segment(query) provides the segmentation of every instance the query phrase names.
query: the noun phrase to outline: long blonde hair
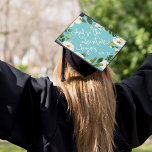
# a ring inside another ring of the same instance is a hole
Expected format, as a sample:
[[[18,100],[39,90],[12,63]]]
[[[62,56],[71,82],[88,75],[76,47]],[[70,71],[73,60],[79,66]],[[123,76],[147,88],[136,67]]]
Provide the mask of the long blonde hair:
[[[116,123],[115,117],[116,105],[115,87],[113,87],[113,83],[111,75],[111,72],[113,72],[109,66],[102,72],[98,70],[92,74],[88,76],[84,76],[80,74],[74,69],[70,65],[65,58],[65,77],[66,81],[62,82],[61,79],[61,65],[62,61],[61,56],[54,70],[53,75],[54,81],[57,87],[59,87],[61,91],[65,95],[68,105],[68,109],[70,114],[73,118],[74,128],[74,132],[73,136],[74,136],[76,140],[77,148],[78,152],[113,152],[113,146],[115,146],[114,139],[114,127]]]

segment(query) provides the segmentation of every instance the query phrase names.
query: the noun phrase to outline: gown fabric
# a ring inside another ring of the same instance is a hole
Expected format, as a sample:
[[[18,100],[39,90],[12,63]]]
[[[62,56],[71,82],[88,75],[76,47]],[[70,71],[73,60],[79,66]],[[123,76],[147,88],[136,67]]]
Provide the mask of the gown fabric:
[[[66,100],[63,96],[59,95],[58,89],[48,77],[34,78],[9,64],[0,60],[0,139],[8,141],[25,149],[29,152],[77,152],[75,140],[72,135],[73,133],[73,124],[72,118],[68,117],[67,106]],[[119,83],[115,83],[117,95],[116,102],[116,115],[117,125],[114,133],[115,141],[117,148],[115,148],[114,152],[130,152],[134,148],[140,146],[152,133],[152,52],[145,59],[141,66],[139,67],[133,75]]]

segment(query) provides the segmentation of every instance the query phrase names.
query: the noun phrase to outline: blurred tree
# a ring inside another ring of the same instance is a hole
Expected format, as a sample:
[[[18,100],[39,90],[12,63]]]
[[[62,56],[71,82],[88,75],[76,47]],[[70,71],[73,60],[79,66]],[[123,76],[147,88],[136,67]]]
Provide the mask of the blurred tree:
[[[25,73],[29,74],[28,70],[28,66],[26,65],[20,64],[16,66],[16,68]]]
[[[117,74],[120,81],[128,77],[139,68],[145,58],[152,50],[152,1],[150,0],[137,0],[128,1],[126,0],[79,0],[80,5],[83,12],[87,14],[98,22],[102,25],[108,28],[115,33],[126,40],[127,42],[123,49],[117,55],[110,65],[116,74]]]

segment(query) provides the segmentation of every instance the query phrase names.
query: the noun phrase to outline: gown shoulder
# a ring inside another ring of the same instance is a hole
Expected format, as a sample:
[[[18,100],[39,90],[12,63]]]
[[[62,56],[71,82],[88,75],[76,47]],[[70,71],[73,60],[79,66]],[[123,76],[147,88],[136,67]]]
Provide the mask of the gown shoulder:
[[[116,90],[117,94],[116,109],[116,115],[117,125],[115,135],[116,143],[119,149],[124,149],[122,148],[127,147],[129,152],[129,149],[135,148],[143,144],[150,135],[152,135],[152,53],[150,53],[145,59],[141,66],[128,78],[125,79],[120,82],[115,83]],[[122,136],[119,138],[116,136]],[[120,144],[120,143],[124,143],[125,144]]]
[[[44,138],[49,139],[53,136],[56,128],[57,105],[54,98],[57,98],[56,89],[52,81],[50,81],[49,77],[44,77],[36,78],[30,77],[32,76],[21,71],[9,64],[5,62],[0,60],[0,139],[6,140],[27,150],[31,150],[35,152],[39,152],[43,147],[43,142]]]

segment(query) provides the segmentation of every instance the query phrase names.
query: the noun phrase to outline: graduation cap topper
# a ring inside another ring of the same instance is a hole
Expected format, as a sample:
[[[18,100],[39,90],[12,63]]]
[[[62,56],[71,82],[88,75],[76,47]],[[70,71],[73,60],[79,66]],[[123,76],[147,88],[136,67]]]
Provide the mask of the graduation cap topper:
[[[74,68],[80,73],[84,75],[88,75],[96,71],[97,70],[103,71],[106,67],[115,57],[120,51],[126,43],[126,41],[122,38],[115,34],[111,31],[105,27],[98,23],[93,19],[84,13],[82,12],[65,30],[55,41],[57,43],[62,46],[63,46],[62,65],[62,81],[66,80],[65,79],[64,76],[64,58],[66,58],[73,67]]]

